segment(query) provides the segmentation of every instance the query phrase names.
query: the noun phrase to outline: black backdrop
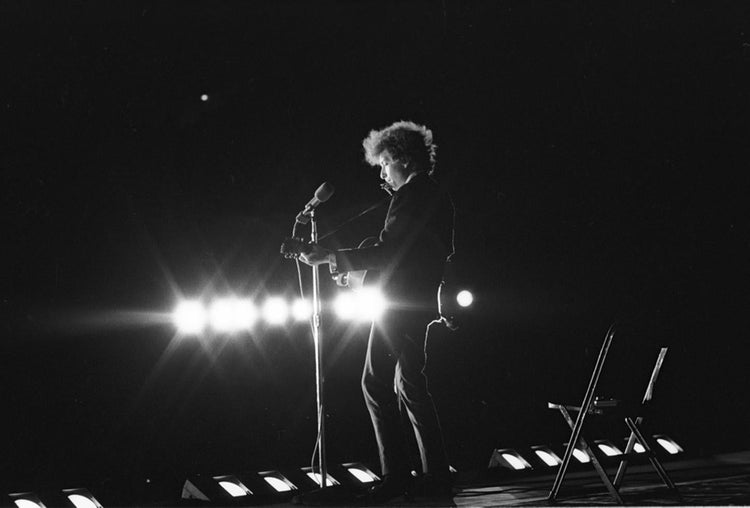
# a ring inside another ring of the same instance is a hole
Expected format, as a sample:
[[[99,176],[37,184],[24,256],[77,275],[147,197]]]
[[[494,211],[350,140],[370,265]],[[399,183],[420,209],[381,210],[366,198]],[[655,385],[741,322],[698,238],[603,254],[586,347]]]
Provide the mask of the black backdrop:
[[[427,124],[435,131],[441,179],[452,188],[457,214],[455,281],[473,289],[478,300],[458,332],[438,331],[431,343],[430,378],[453,462],[460,468],[483,468],[493,447],[562,442],[567,434],[558,416],[545,410],[547,400],[575,400],[581,396],[607,326],[617,318],[621,324],[602,388],[608,394],[640,394],[659,345],[672,346],[656,396],[661,408],[654,425],[701,453],[747,446],[744,309],[747,305],[747,218],[745,212],[750,43],[746,2],[476,2],[445,0],[417,2],[93,2],[0,4],[2,59],[2,134],[3,250],[0,336],[4,445],[2,478],[10,490],[58,479],[169,476],[308,463],[314,440],[314,377],[311,340],[303,327],[262,330],[244,338],[176,341],[170,325],[149,323],[147,312],[168,312],[180,294],[295,294],[296,273],[276,252],[297,210],[323,180],[332,182],[338,191],[319,213],[324,232],[382,196],[375,171],[365,167],[359,143],[369,130],[403,118]],[[348,330],[331,317],[326,322],[329,454],[332,461],[375,459],[374,443],[358,385],[365,344],[364,328]],[[382,208],[328,239],[329,246],[352,245],[378,230]]]

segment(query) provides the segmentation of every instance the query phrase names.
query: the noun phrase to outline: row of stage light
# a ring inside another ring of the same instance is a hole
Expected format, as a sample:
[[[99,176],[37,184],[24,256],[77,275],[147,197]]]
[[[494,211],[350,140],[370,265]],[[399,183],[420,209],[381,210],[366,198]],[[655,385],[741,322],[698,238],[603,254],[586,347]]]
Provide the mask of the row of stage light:
[[[181,499],[224,505],[230,504],[235,505],[244,497],[248,502],[239,504],[267,503],[286,500],[297,494],[317,489],[320,485],[321,475],[308,467],[284,472],[274,470],[269,471],[214,475],[194,475],[186,479],[182,487]],[[73,508],[103,508],[102,502],[107,502],[106,495],[97,498],[86,488],[77,488],[42,492],[24,492],[8,494],[14,505],[19,508],[45,508],[49,506],[67,506]],[[381,479],[362,463],[345,463],[332,466],[326,476],[326,486],[342,486],[353,491],[364,491],[372,484]],[[115,504],[120,504],[122,500],[110,500]]]
[[[291,320],[300,323],[309,321],[312,311],[310,300],[298,299],[290,302],[280,296],[268,297],[260,306],[251,299],[238,297],[218,298],[206,303],[200,300],[185,300],[178,303],[172,314],[172,321],[178,332],[184,335],[200,335],[209,330],[215,333],[226,334],[245,333],[253,329],[261,320],[271,326],[283,326]],[[360,291],[341,292],[332,303],[332,307],[339,319],[360,322],[370,322],[379,318],[389,305],[381,293],[376,288],[367,288]],[[467,289],[456,294],[456,301],[460,307],[469,307],[473,302],[473,295]]]
[[[278,470],[214,475],[193,475],[183,483],[181,495],[182,499],[226,505],[231,504],[236,505],[240,499],[246,498],[248,503],[282,501],[299,493],[308,492],[319,487],[321,478],[320,474],[307,467],[284,472]],[[500,448],[493,451],[488,467],[520,472],[530,472],[559,467],[562,463],[560,456],[548,446],[531,446],[525,456],[512,448]],[[58,490],[40,494],[29,492],[8,494],[17,508],[44,508],[48,506],[66,506],[78,508],[103,508],[101,502],[86,488]],[[327,472],[326,486],[342,486],[353,491],[364,490],[381,479],[364,464],[355,462],[332,465]],[[668,456],[675,456],[684,452],[683,448],[667,435],[657,434],[652,437]],[[606,458],[616,460],[625,455],[611,440],[595,440],[594,444]],[[583,449],[575,448],[573,456],[579,464],[588,464],[591,459]],[[634,454],[645,454],[646,450],[639,444],[635,444]],[[121,504],[116,499],[112,504]]]
[[[548,446],[531,446],[530,451],[535,460],[529,460],[516,450],[511,448],[503,448],[495,449],[490,459],[489,468],[500,467],[516,471],[533,470],[532,461],[549,468],[554,468],[562,465],[562,458]],[[683,448],[668,436],[661,434],[653,435],[654,440],[664,451],[667,455],[672,456],[680,454],[684,452]],[[597,440],[593,443],[606,458],[617,459],[625,455],[623,451],[610,440]],[[573,451],[573,456],[578,463],[586,464],[591,461],[590,457],[583,449],[576,447]],[[633,449],[634,454],[645,454],[646,450],[640,443],[636,442]]]

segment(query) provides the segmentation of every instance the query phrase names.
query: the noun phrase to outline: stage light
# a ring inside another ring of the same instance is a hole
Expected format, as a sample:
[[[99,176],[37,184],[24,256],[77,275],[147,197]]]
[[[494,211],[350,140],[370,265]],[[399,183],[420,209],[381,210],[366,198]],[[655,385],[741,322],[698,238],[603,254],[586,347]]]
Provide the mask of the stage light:
[[[381,479],[365,466],[363,464],[355,463],[350,463],[341,465],[353,476],[361,483],[372,483]]]
[[[12,502],[19,508],[47,508],[37,497],[36,500],[28,498],[17,498]]]
[[[679,445],[672,439],[665,435],[653,435],[659,445],[663,447],[669,454],[674,455],[679,453],[684,452],[683,448]]]
[[[598,447],[606,456],[611,457],[619,455],[622,455],[622,451],[618,449],[615,445],[608,441],[604,440],[599,440],[595,442]]]
[[[347,320],[354,318],[356,311],[355,293],[348,292],[338,294],[334,302],[334,309],[339,318]]]
[[[357,293],[357,299],[358,315],[360,319],[372,321],[378,319],[382,314],[386,307],[386,302],[381,292],[375,288],[365,288]]]
[[[489,467],[501,466],[510,469],[517,470],[532,469],[532,467],[519,453],[512,449],[495,449],[490,460]]]
[[[238,478],[232,475],[227,475],[225,476],[218,476],[214,478],[223,489],[231,496],[235,498],[240,497],[249,496],[253,494]]]
[[[102,506],[87,489],[64,489],[63,492],[74,506],[77,508],[102,508]]]
[[[201,101],[205,102],[208,101],[209,97],[207,94],[202,94],[201,97]]]
[[[276,325],[283,324],[287,319],[289,311],[287,304],[281,297],[272,297],[267,299],[263,307],[263,316],[268,323]]]
[[[457,303],[462,307],[466,307],[470,306],[473,302],[473,295],[470,291],[466,290],[461,290],[456,296]]]
[[[587,453],[586,453],[582,450],[578,448],[574,448],[573,452],[573,456],[581,463],[588,463],[590,462],[590,458]]]
[[[387,303],[381,292],[375,288],[366,288],[356,292],[346,292],[339,294],[334,303],[334,309],[339,318],[347,320],[368,321],[372,321],[378,319],[383,313],[387,307]]]
[[[322,477],[320,473],[314,472],[307,470],[306,473],[307,477],[311,479],[316,485],[320,485]],[[326,482],[326,486],[341,485],[338,481],[329,474],[327,474]]]
[[[633,449],[636,453],[645,453],[646,451],[644,447],[638,442],[635,442]]]
[[[535,446],[531,448],[537,456],[547,465],[551,467],[559,466],[562,462],[559,456],[556,455],[552,450],[547,447],[541,446]]]
[[[209,312],[209,320],[213,329],[219,332],[235,332],[250,329],[257,318],[257,312],[251,301],[246,299],[230,298],[222,298],[216,300],[211,304]]]
[[[296,321],[308,321],[312,313],[312,309],[309,301],[302,299],[297,299],[292,306],[292,315]]]
[[[278,493],[283,493],[298,490],[296,486],[282,474],[275,471],[269,471],[267,472],[258,473],[260,477]]]
[[[187,300],[179,303],[173,312],[172,316],[173,322],[179,332],[188,335],[202,333],[206,325],[207,319],[206,311],[201,302],[196,300]]]

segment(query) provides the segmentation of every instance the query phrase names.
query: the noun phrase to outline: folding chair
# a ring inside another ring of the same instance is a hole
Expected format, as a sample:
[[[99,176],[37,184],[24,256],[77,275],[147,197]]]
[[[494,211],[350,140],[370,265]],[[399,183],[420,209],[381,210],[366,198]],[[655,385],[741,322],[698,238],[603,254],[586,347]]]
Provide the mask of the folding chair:
[[[548,501],[555,502],[577,445],[589,458],[591,463],[614,500],[619,504],[624,504],[619,491],[628,466],[628,459],[633,455],[636,442],[642,446],[647,457],[664,484],[679,498],[679,492],[655,454],[653,448],[641,432],[640,427],[644,419],[644,411],[652,399],[654,387],[668,348],[661,348],[641,403],[634,410],[636,414],[623,417],[630,432],[625,452],[620,462],[614,481],[610,479],[593,450],[588,444],[583,434],[584,421],[589,414],[602,415],[610,408],[616,407],[618,401],[598,400],[594,396],[604,364],[610,348],[615,331],[614,323],[607,332],[581,406],[573,406],[549,403],[547,408],[559,410],[572,431],[563,459],[548,497]],[[570,412],[577,412],[576,422],[571,418]]]

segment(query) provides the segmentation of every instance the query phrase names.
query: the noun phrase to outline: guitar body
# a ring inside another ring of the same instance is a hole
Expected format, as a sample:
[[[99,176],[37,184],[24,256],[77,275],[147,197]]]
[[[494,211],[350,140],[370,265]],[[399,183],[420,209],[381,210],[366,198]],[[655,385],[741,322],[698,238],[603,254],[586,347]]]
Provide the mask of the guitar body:
[[[379,276],[379,272],[371,270],[361,270],[334,274],[333,277],[337,285],[350,288],[355,291],[377,284]],[[295,238],[286,238],[281,246],[280,253],[287,258],[296,258],[302,253],[306,253],[310,252],[310,244],[301,239]],[[378,241],[378,237],[367,237],[359,244],[358,248],[364,248],[374,246]]]
[[[379,273],[373,270],[360,270],[337,274],[334,278],[337,284],[343,287],[347,287],[355,291],[377,284]],[[374,246],[378,241],[378,237],[367,237],[359,244],[358,248],[364,248]]]

